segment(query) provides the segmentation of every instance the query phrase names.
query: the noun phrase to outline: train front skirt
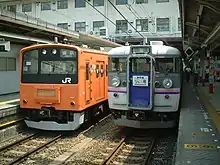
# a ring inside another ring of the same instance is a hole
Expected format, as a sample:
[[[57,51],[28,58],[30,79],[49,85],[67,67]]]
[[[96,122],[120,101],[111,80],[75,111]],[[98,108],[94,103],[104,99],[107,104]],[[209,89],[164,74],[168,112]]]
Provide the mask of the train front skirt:
[[[42,120],[38,122],[29,120],[25,120],[25,124],[26,123],[28,127],[34,128],[42,130],[46,130],[59,131],[70,131],[78,129],[84,122],[84,112],[80,113],[74,113],[74,120],[70,122],[69,120],[67,123],[63,124],[58,123],[54,121],[44,121]]]

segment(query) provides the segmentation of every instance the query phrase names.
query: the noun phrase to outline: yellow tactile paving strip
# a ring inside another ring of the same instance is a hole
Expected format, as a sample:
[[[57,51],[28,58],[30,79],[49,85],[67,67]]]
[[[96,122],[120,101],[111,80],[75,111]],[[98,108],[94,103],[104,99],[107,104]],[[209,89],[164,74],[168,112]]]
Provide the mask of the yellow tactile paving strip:
[[[213,121],[213,122],[215,125],[218,131],[219,133],[220,131],[220,116],[216,109],[215,108],[210,102],[208,98],[208,97],[205,96],[205,95],[199,87],[198,90],[197,89],[200,98],[205,108],[205,109],[209,114]]]
[[[5,105],[10,103],[19,102],[21,100],[19,99],[13,99],[15,100],[11,100],[0,102],[0,105]]]

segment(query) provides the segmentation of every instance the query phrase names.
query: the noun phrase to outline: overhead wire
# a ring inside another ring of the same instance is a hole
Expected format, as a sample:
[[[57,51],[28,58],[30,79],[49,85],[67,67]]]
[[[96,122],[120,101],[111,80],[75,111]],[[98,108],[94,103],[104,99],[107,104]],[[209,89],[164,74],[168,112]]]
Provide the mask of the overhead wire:
[[[143,12],[144,13],[146,14],[149,19],[151,18],[151,17],[145,9],[144,5],[142,4],[144,3],[141,3],[138,5],[139,7]],[[149,32],[153,35],[155,34],[155,32],[151,31],[153,30],[148,28]],[[162,40],[168,45],[169,45],[167,41],[166,40]],[[163,35],[159,33],[157,33],[159,36],[163,37]],[[135,0],[133,0],[132,4],[135,4]],[[138,13],[134,8],[132,9],[137,13]],[[156,21],[151,19],[151,21],[155,21],[154,22]]]
[[[105,18],[114,25],[117,26],[116,23],[115,23],[101,12],[93,5],[86,0],[84,1],[95,10]],[[125,32],[129,37],[132,37],[127,31],[123,30],[121,31]],[[126,42],[126,41],[120,39],[121,41]]]
[[[145,37],[132,25],[127,19],[117,8],[110,0],[107,1],[112,5],[112,6],[124,19],[125,20],[126,20],[129,25],[142,37],[145,38],[147,37]]]
[[[125,6],[129,9],[127,10],[131,10],[129,11],[132,12],[132,14],[136,17],[137,17],[141,18],[139,14],[136,12],[130,4],[128,4]],[[132,9],[135,11],[133,13]]]

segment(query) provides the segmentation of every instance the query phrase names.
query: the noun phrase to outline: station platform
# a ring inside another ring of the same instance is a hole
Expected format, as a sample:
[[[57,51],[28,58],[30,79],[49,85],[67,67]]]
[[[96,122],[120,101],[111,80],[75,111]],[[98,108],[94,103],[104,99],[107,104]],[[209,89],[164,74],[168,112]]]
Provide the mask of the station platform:
[[[19,97],[19,93],[12,93],[14,94],[2,95],[0,97],[0,118],[1,118],[12,115],[16,114],[19,106],[19,101],[20,101]]]
[[[216,121],[220,122],[218,114],[211,103],[212,103],[218,100],[213,98],[213,95],[211,101],[209,100],[208,87],[204,87],[198,86],[200,87],[195,88],[190,84],[184,83],[182,99],[182,106],[180,114],[179,129],[177,144],[177,149],[176,154],[175,165],[220,165],[220,134],[217,128]]]

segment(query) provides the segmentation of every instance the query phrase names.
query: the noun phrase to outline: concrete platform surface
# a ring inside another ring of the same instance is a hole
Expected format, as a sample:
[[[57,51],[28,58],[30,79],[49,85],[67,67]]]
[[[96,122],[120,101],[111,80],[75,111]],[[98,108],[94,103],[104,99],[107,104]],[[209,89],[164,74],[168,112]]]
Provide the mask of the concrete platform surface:
[[[15,93],[13,94],[5,95],[1,95],[0,98],[0,118],[6,117],[12,115],[16,114],[18,110],[19,106],[19,101],[20,101],[19,97],[19,93]]]
[[[203,87],[204,86],[200,85],[197,88],[198,95],[204,106],[204,107],[210,115],[211,119],[212,118],[216,128],[217,128],[218,132],[220,132],[220,83],[215,83],[214,93],[212,94],[209,93],[209,85],[207,84]]]
[[[220,159],[220,134],[216,128],[210,114],[206,111],[201,100],[199,96],[199,92],[189,84],[184,85],[183,95],[182,106],[180,114],[179,131],[178,136],[176,157],[175,161],[175,165],[219,165]]]

